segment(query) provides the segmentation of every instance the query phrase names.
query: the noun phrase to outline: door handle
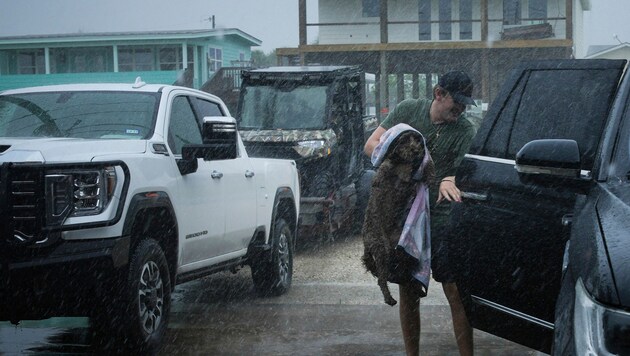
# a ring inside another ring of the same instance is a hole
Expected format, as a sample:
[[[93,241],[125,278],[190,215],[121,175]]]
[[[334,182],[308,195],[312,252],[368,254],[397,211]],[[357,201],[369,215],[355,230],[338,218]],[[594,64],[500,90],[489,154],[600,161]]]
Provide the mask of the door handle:
[[[252,171],[248,170],[246,170],[245,175],[246,178],[250,178],[254,176],[256,174]]]
[[[212,174],[211,172],[211,177],[214,179],[219,179],[223,177],[223,173],[219,172],[220,171],[213,170]]]
[[[461,197],[464,198],[474,200],[483,201],[487,201],[488,199],[488,194],[482,193],[477,193],[461,191]]]

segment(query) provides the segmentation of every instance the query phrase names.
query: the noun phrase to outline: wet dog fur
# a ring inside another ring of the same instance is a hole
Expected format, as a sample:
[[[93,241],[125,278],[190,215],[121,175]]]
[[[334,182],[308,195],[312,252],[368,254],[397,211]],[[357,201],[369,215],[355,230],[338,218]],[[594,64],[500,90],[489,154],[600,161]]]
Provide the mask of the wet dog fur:
[[[398,303],[392,296],[387,284],[388,280],[392,278],[392,265],[402,271],[411,271],[417,263],[413,258],[406,258],[398,259],[397,255],[404,253],[396,249],[397,244],[402,232],[408,209],[416,194],[418,185],[423,181],[428,182],[433,179],[434,167],[431,161],[424,170],[421,181],[412,179],[415,172],[419,167],[424,157],[425,149],[421,136],[417,132],[409,131],[401,134],[391,144],[382,163],[378,168],[372,182],[371,190],[362,231],[364,250],[362,261],[365,268],[375,276],[384,298],[385,303],[392,306]]]

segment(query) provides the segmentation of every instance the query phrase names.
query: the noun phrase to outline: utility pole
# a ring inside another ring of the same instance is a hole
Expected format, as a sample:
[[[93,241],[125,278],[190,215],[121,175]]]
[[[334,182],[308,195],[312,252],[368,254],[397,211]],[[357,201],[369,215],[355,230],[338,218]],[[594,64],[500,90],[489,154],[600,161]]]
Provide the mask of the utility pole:
[[[214,29],[215,29],[215,15],[212,15],[207,18],[203,20],[206,21],[207,21],[211,23],[211,28]]]

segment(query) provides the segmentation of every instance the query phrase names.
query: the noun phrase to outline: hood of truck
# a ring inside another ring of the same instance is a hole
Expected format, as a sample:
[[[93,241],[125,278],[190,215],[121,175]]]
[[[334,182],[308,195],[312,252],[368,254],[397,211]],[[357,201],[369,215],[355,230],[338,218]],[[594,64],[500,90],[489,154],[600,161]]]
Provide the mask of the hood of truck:
[[[90,140],[66,138],[45,138],[37,139],[29,138],[25,139],[13,138],[0,138],[0,162],[67,162],[90,161],[95,157],[101,155],[114,156],[124,154],[142,153],[146,151],[146,141],[142,140]]]

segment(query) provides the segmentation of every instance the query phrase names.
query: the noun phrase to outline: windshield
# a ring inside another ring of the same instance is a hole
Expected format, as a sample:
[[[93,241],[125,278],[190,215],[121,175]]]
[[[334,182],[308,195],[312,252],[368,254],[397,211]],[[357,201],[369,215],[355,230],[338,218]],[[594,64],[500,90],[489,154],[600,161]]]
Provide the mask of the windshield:
[[[157,108],[157,94],[151,93],[111,92],[92,91],[90,92],[58,92],[36,93],[0,96],[0,137],[66,137],[92,139],[105,139],[109,138],[124,139],[146,139],[153,133],[153,124]]]
[[[253,86],[247,88],[242,98],[242,106],[240,118],[240,128],[249,129],[266,129],[270,130],[277,129],[289,130],[298,129],[321,129],[326,127],[325,115],[327,86],[304,85],[289,90],[268,86]]]

